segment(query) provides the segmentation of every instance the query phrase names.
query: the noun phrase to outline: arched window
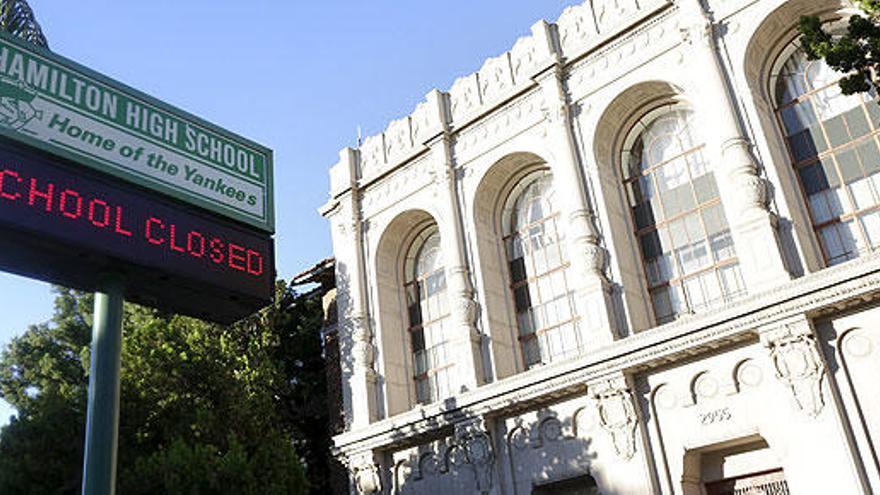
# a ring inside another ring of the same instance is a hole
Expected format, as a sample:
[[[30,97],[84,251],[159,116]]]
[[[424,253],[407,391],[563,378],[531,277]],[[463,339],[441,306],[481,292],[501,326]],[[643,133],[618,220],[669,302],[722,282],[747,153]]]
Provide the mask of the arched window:
[[[580,350],[581,344],[573,302],[566,278],[566,269],[569,265],[564,243],[564,233],[559,228],[559,215],[554,207],[554,197],[551,174],[546,170],[531,174],[520,181],[508,197],[503,219],[510,285],[512,292],[523,359],[526,367],[576,353]]]
[[[771,82],[775,90],[776,114],[785,137],[790,160],[796,171],[825,260],[829,266],[856,257],[862,252],[880,245],[880,152],[877,140],[880,111],[873,91],[868,95],[842,95],[837,83],[844,75],[831,70],[822,60],[810,61],[795,42],[784,51]]]
[[[450,370],[452,364],[447,343],[449,312],[446,290],[445,271],[440,242],[440,235],[435,225],[422,230],[412,243],[405,261],[404,271],[406,275],[405,288],[415,385],[417,400],[421,403],[430,403],[451,395]]]
[[[667,106],[647,114],[636,124],[626,140],[622,157],[623,175],[656,319],[660,323],[671,321],[681,314],[693,312],[730,299],[745,291],[728,225],[719,197],[716,181],[710,165],[704,156],[704,143],[692,127],[693,113],[686,109]]]

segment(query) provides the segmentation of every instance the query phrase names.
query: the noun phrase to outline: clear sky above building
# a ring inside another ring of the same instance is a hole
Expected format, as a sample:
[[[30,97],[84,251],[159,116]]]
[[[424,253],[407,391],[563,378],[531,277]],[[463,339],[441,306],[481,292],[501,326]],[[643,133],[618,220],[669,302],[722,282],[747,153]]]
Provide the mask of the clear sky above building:
[[[557,0],[456,0],[445,3],[391,0],[359,1],[268,1],[241,2],[206,0],[136,2],[29,0],[53,51],[275,150],[276,250],[279,277],[288,278],[331,253],[328,226],[315,210],[328,199],[328,168],[337,161],[339,148],[355,144],[358,125],[366,136],[381,132],[389,120],[408,114],[431,88],[448,89],[456,77],[477,71],[485,59],[509,49],[540,18],[554,20],[571,1]],[[51,317],[53,297],[49,285],[0,272],[0,346],[33,324]],[[0,425],[14,412],[0,401]]]

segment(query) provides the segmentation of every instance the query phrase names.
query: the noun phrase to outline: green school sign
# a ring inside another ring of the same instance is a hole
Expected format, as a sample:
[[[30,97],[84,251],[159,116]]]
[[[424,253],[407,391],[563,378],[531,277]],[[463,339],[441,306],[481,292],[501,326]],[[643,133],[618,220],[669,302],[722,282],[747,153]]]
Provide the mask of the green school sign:
[[[274,230],[272,187],[272,155],[270,150],[173,107],[52,53],[0,33],[0,135],[89,166],[100,171],[269,232]]]

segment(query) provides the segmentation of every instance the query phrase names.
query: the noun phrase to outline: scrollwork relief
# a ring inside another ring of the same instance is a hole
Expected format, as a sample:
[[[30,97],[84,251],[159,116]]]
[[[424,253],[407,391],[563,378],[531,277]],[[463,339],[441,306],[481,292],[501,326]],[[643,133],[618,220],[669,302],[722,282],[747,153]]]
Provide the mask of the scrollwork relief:
[[[582,248],[586,263],[587,268],[591,274],[598,275],[605,279],[605,269],[607,258],[607,253],[604,247],[592,242],[585,242]]]
[[[471,466],[475,474],[477,488],[481,494],[487,494],[492,488],[494,457],[495,457],[491,439],[481,419],[476,419],[456,426],[455,435],[455,443],[462,451],[467,464]]]
[[[455,299],[456,309],[456,313],[460,319],[460,323],[468,325],[473,329],[476,325],[479,306],[478,302],[474,299],[472,295],[467,293],[462,293]]]
[[[511,64],[515,84],[519,84],[528,80],[538,61],[536,41],[532,35],[518,39],[510,52]]]
[[[638,420],[634,407],[632,395],[630,391],[621,380],[613,380],[591,387],[591,395],[596,404],[600,426],[610,435],[616,454],[622,459],[629,460],[635,455],[635,432]]]
[[[477,74],[471,74],[471,75],[460,78],[455,81],[449,92],[451,107],[451,112],[453,120],[457,120],[468,115],[480,105],[477,83]]]
[[[369,375],[374,373],[374,358],[375,350],[372,341],[372,334],[366,316],[362,315],[349,315],[347,319],[347,324],[351,333],[353,362],[355,370],[359,370]]]
[[[385,132],[385,154],[389,162],[394,162],[396,158],[403,156],[412,150],[413,146],[411,138],[411,128],[410,117],[406,117],[392,121],[388,126]]]
[[[605,33],[612,30],[620,25],[625,19],[629,17],[638,10],[638,6],[634,0],[592,0],[597,29],[601,33]]]
[[[502,95],[512,87],[513,83],[509,58],[509,53],[505,53],[500,56],[488,59],[480,70],[479,74],[480,90],[483,102],[490,102]]]
[[[597,37],[598,33],[593,17],[593,13],[588,2],[578,5],[567,7],[557,21],[560,43],[565,53],[571,53],[584,46]]]
[[[357,491],[362,495],[370,495],[380,493],[382,489],[381,478],[379,474],[379,466],[372,461],[371,456],[367,455],[352,462],[351,470]]]
[[[378,135],[370,136],[365,139],[359,148],[360,152],[360,165],[363,176],[368,176],[379,172],[385,163],[384,146],[383,142],[384,138],[383,133]]]
[[[798,408],[807,414],[814,417],[820,413],[824,405],[822,383],[825,377],[825,367],[816,344],[814,336],[807,321],[799,321],[785,324],[781,327],[762,334],[762,340],[770,353],[770,357],[778,379],[788,387],[792,393]]]

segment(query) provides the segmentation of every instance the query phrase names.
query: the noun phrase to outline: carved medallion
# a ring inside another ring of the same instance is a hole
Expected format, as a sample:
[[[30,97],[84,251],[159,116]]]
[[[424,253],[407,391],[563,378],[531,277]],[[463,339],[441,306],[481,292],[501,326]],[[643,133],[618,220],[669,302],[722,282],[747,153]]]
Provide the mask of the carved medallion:
[[[635,453],[635,431],[637,419],[630,391],[623,386],[608,382],[593,392],[593,398],[596,402],[600,425],[611,437],[615,451],[620,458],[628,460],[632,458]]]
[[[494,462],[494,453],[492,447],[491,438],[485,430],[482,420],[478,419],[456,427],[455,437],[456,443],[464,454],[466,462],[473,468],[476,479],[477,488],[481,494],[488,494],[492,487],[492,470]]]
[[[772,362],[778,379],[789,387],[794,396],[797,407],[811,416],[817,416],[821,411],[824,405],[824,400],[822,392],[822,383],[825,373],[825,367],[815,343],[814,336],[809,330],[809,323],[805,321],[784,325],[782,328],[764,335],[765,346],[769,348]]]
[[[379,469],[377,465],[369,461],[369,459],[364,459],[352,469],[353,475],[358,493],[365,495],[379,493],[381,490],[381,480],[379,474]]]

